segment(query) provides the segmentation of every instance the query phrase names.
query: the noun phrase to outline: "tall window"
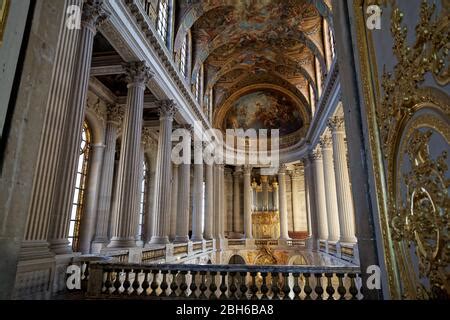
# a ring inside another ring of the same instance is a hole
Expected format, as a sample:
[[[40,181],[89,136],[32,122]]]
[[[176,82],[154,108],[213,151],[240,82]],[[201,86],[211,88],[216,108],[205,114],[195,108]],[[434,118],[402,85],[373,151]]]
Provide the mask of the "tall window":
[[[329,29],[330,39],[330,44],[331,48],[332,58],[334,59],[336,54],[335,49],[335,41],[333,31],[330,27]]]
[[[138,233],[138,239],[143,239],[144,222],[145,218],[145,210],[146,200],[145,202],[146,194],[146,186],[147,170],[147,166],[145,162],[145,160],[142,165],[143,165],[143,175],[141,183],[140,196],[139,218]]]
[[[185,77],[186,77],[187,56],[187,40],[188,36],[187,35],[184,39],[183,43],[180,50],[180,56],[179,67],[180,71],[184,78]]]
[[[89,161],[91,141],[91,135],[87,122],[83,124],[81,145],[80,145],[75,188],[71,213],[69,231],[69,241],[72,246],[74,252],[78,251],[79,247],[79,242],[80,224],[84,210],[85,202],[85,194]]]
[[[159,0],[158,12],[157,27],[157,31],[158,33],[164,41],[166,44],[167,40],[168,30],[169,8],[169,0]]]
[[[200,103],[201,99],[200,95],[200,87],[202,74],[203,66],[201,66],[197,74],[194,85],[194,95],[197,101]]]

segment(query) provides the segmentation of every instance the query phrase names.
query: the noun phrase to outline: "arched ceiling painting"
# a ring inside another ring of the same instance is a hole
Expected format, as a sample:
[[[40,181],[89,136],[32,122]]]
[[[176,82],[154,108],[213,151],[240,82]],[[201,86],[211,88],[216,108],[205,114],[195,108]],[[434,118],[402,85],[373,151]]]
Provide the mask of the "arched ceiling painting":
[[[180,5],[181,17],[175,41],[175,50],[179,49],[181,41],[186,34],[187,30],[191,30],[193,42],[192,74],[191,81],[194,82],[198,71],[203,63],[204,71],[204,93],[213,92],[213,104],[215,112],[222,107],[227,99],[237,91],[249,86],[267,83],[282,86],[297,96],[302,103],[294,107],[309,109],[305,112],[310,113],[309,106],[310,101],[309,90],[310,84],[316,94],[316,60],[323,78],[327,72],[323,52],[322,33],[323,19],[329,12],[327,1],[289,0],[190,0]],[[284,111],[279,101],[284,101],[272,91],[265,92],[253,92],[235,102],[250,105],[250,99],[267,99],[274,108],[278,106],[280,112]],[[300,117],[294,121],[290,120],[297,114],[292,112],[290,119],[283,119],[284,115],[276,116],[275,109],[264,111],[273,115],[276,123],[282,125],[285,133],[302,126],[304,122]],[[251,119],[252,125],[260,125],[261,119]],[[296,102],[290,101],[285,108],[294,108],[291,104]]]
[[[259,90],[245,94],[235,101],[228,110],[226,114],[222,129],[236,129],[241,128],[246,130],[250,128],[259,129],[280,129],[280,135],[283,136],[293,133],[299,130],[303,127],[304,123],[297,105],[292,99],[277,91],[276,90]]]

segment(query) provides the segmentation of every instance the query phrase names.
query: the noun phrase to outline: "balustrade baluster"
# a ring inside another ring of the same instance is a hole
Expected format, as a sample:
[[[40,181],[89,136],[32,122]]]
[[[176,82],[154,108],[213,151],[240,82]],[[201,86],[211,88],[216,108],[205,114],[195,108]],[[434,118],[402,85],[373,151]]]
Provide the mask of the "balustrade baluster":
[[[346,289],[343,283],[343,279],[345,275],[342,273],[337,273],[336,275],[338,278],[339,282],[338,289],[337,291],[340,296],[339,300],[346,300],[345,296],[346,294]]]
[[[321,281],[322,275],[321,273],[315,273],[314,275],[316,279],[316,283],[315,290],[314,290],[317,295],[316,301],[317,300],[323,300],[323,298],[322,296],[324,292]]]
[[[348,277],[350,278],[351,282],[350,289],[349,287],[349,292],[351,295],[351,300],[357,300],[358,290],[356,286],[355,277],[356,279],[356,274],[352,273],[348,273]]]
[[[160,286],[161,290],[160,297],[167,297],[167,292],[166,292],[169,286],[168,285],[167,278],[168,270],[162,270],[161,272],[163,276],[163,279]]]
[[[152,292],[151,292],[150,296],[155,297],[157,296],[157,291],[158,287],[157,276],[159,274],[159,270],[152,270],[152,275],[153,273],[151,285]]]
[[[206,279],[207,271],[201,271],[200,273],[201,277],[200,292],[201,292],[199,296],[200,299],[205,299],[207,298],[205,293],[207,290],[208,289],[206,285]]]
[[[177,270],[173,270],[171,271],[172,279],[170,286],[171,294],[168,296],[173,297],[177,297],[177,293],[176,292],[178,288],[177,280],[177,276],[178,272]]]
[[[241,295],[240,299],[243,300],[247,300],[247,294],[246,294],[248,290],[246,279],[247,277],[247,272],[240,272],[241,280],[241,284],[239,290],[240,288]]]
[[[131,295],[135,296],[139,295],[139,293],[138,291],[140,287],[139,278],[138,278],[140,271],[141,270],[135,269],[134,270],[134,282],[133,280],[132,286],[133,292],[132,290]]]
[[[271,273],[272,277],[272,284],[271,288],[272,292],[272,300],[279,300],[279,295],[278,297],[280,290],[278,284],[278,279],[279,275],[278,272],[273,272]]]
[[[257,272],[250,272],[250,274],[252,278],[252,283],[250,287],[250,292],[252,293],[251,300],[258,300],[257,294],[258,290],[258,288],[256,284],[256,278]]]
[[[228,288],[226,284],[226,279],[227,273],[226,271],[222,271],[221,273],[220,271],[221,279],[221,283],[219,288],[221,292],[221,294],[218,299],[225,300],[228,298],[226,294]]]
[[[230,272],[229,276],[231,276],[231,280],[231,284],[229,284],[230,296],[229,298],[232,300],[238,299],[237,295],[236,294],[237,289],[238,289],[235,283],[236,279],[236,272]],[[230,278],[230,277],[228,278],[229,280]]]
[[[129,275],[131,271],[130,269],[125,269],[124,271],[126,275],[125,278],[125,280],[123,284],[124,290],[124,294],[129,294],[129,288],[131,287],[131,283],[129,279]]]
[[[148,279],[148,275],[150,271],[148,270],[143,270],[144,274],[144,279],[141,286],[143,290],[141,294],[142,295],[146,296],[149,295],[148,288],[149,290],[150,285]]]
[[[289,295],[291,290],[290,286],[289,285],[289,273],[283,273],[284,283],[283,289],[282,290],[284,294],[283,300],[289,300],[291,299]]]
[[[186,276],[188,272],[184,270],[180,272],[181,274],[181,281],[180,288],[181,292],[180,297],[185,298],[187,298],[187,296],[186,292],[188,288],[187,282],[186,280]]]
[[[311,286],[310,285],[310,279],[309,281],[311,274],[309,273],[304,273],[303,275],[305,278],[305,282],[304,291],[306,295],[305,300],[311,300],[311,294],[313,291]]]
[[[104,283],[105,290],[101,292],[108,294],[109,294],[113,284],[112,283],[112,269],[108,269],[110,268],[106,269],[105,268],[106,275],[107,273],[106,279]]]
[[[120,294],[120,288],[122,285],[120,278],[122,270],[120,269],[115,269],[115,273],[114,290],[113,294],[117,295]]]
[[[336,291],[335,290],[332,283],[333,273],[325,273],[325,277],[327,278],[327,284],[326,291],[328,295],[328,300],[334,300],[334,296],[333,296]]]
[[[293,291],[294,293],[294,300],[300,300],[301,288],[299,284],[299,278],[300,274],[298,273],[293,273],[294,281]]]
[[[209,299],[212,300],[216,300],[217,298],[216,293],[217,287],[215,281],[215,277],[217,273],[218,272],[212,271],[210,273],[211,278],[210,291],[210,295]]]
[[[261,289],[262,297],[261,295],[261,300],[268,300],[268,298],[267,294],[269,291],[269,289],[267,285],[267,277],[268,273],[266,272],[261,272],[262,282]]]
[[[191,293],[189,297],[189,298],[196,299],[197,297],[196,292],[197,288],[196,281],[196,277],[197,271],[191,271],[192,279],[190,287]]]

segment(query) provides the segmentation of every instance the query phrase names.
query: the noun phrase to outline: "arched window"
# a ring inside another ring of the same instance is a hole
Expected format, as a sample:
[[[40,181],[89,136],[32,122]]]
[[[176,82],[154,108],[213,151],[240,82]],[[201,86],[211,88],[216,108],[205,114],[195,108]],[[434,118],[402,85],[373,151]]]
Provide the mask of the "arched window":
[[[86,196],[85,195],[87,177],[91,144],[91,134],[87,122],[84,122],[82,132],[82,138],[79,151],[79,155],[76,178],[75,188],[71,213],[69,231],[69,241],[71,244],[74,252],[78,251],[79,247],[79,242],[80,224],[84,210]]]
[[[201,103],[201,85],[203,69],[203,64],[199,69],[199,70],[195,79],[194,88],[194,96],[196,100],[200,103]]]
[[[187,50],[188,40],[188,36],[186,36],[183,41],[180,51],[180,56],[179,67],[180,71],[184,78],[185,76],[186,78],[187,68]]]
[[[146,183],[147,175],[147,166],[145,160],[142,165],[143,165],[143,174],[141,183],[140,188],[141,186],[140,193],[140,198],[139,215],[138,234],[137,232],[138,238],[138,239],[142,240],[143,238],[143,234],[145,217],[146,195],[146,191],[147,187]]]
[[[157,29],[158,34],[159,34],[166,44],[167,42],[168,31],[169,21],[169,0],[159,0],[158,10]]]

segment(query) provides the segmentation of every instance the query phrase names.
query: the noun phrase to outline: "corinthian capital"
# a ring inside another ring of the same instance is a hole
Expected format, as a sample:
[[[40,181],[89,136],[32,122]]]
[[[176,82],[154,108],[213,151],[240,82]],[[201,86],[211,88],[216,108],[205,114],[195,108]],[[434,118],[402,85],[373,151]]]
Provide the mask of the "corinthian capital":
[[[110,14],[107,10],[104,9],[102,0],[87,0],[83,6],[82,18],[82,22],[83,26],[89,28],[92,32],[96,33],[97,28],[109,18]]]
[[[146,127],[143,127],[142,132],[142,144],[143,144],[145,148],[149,148],[154,147],[156,143],[152,137],[151,133],[151,129]]]
[[[136,85],[145,86],[152,76],[152,73],[149,68],[144,61],[137,61],[135,62],[131,62],[124,65],[125,72],[126,74],[126,79],[129,85]]]
[[[119,126],[122,122],[124,117],[124,107],[118,104],[110,104],[112,105],[108,105],[107,109],[108,113],[108,122],[112,122]]]
[[[328,149],[332,148],[332,139],[331,135],[327,133],[320,139],[320,145],[322,148],[323,149]]]
[[[335,116],[329,119],[327,124],[331,131],[334,132],[343,132],[345,129],[344,117],[342,116]]]
[[[159,114],[161,118],[173,118],[177,110],[177,108],[176,103],[172,100],[161,100],[163,101],[159,101]]]
[[[310,154],[310,159],[311,161],[322,160],[322,154],[321,149],[322,148],[318,147]]]

